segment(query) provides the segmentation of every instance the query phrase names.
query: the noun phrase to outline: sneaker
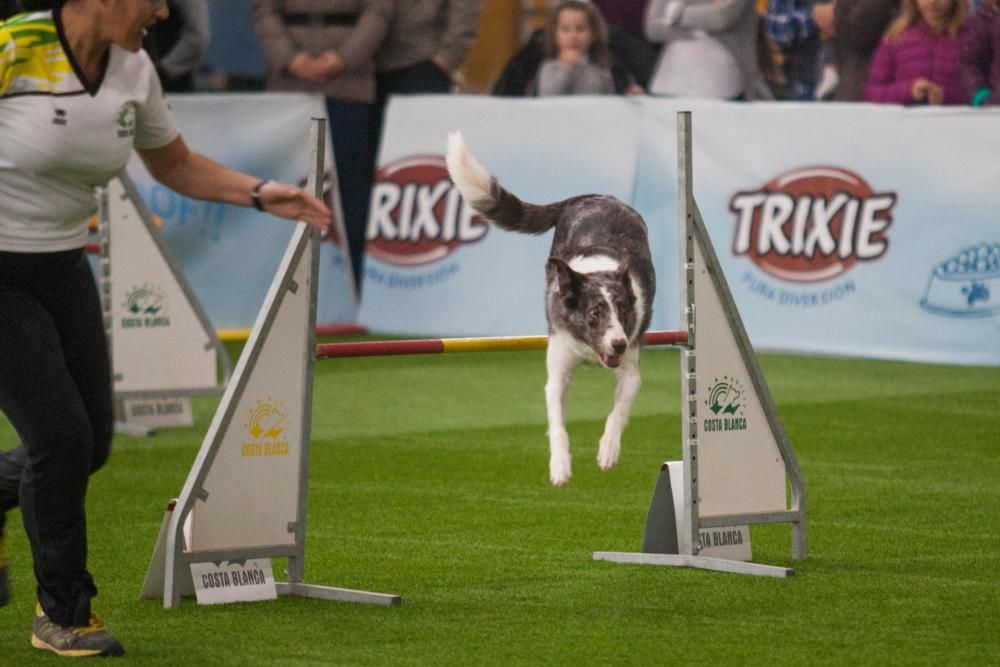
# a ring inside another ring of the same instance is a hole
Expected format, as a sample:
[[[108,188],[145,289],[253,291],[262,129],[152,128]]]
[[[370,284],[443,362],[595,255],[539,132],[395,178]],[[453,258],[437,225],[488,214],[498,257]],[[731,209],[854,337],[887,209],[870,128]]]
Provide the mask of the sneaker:
[[[64,657],[119,656],[124,655],[124,649],[118,640],[106,630],[102,620],[95,614],[90,614],[90,625],[77,627],[61,626],[53,623],[38,604],[35,611],[34,626],[31,643],[36,648],[50,651]]]

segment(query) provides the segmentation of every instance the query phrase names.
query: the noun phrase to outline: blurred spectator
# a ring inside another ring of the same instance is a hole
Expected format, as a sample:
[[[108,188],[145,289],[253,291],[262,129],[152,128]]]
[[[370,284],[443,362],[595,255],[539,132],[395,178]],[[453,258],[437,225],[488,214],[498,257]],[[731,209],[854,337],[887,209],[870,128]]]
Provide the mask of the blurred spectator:
[[[611,70],[615,93],[622,94],[640,92],[648,81],[659,49],[642,38],[616,26],[608,26],[608,38],[611,61]],[[495,83],[492,94],[500,96],[519,96],[535,94],[535,79],[545,55],[544,42],[545,32],[543,28],[534,31],[527,41],[509,61]]]
[[[448,93],[454,88],[455,78],[469,51],[478,36],[480,11],[484,0],[396,0],[394,16],[385,40],[376,55],[377,66],[376,77],[377,88],[375,108],[369,128],[369,139],[377,151],[380,140],[385,109],[390,97],[397,94]]]
[[[813,0],[768,0],[765,17],[766,23],[766,34],[782,51],[784,76],[787,82],[787,98],[794,100],[813,100],[815,91],[819,66],[820,32],[813,15]]]
[[[593,3],[604,18],[607,27],[613,70],[616,65],[629,74],[640,88],[646,89],[659,57],[660,45],[652,43],[645,38],[643,23],[648,0],[597,0]]]
[[[164,90],[168,92],[192,92],[194,88],[194,79],[210,40],[210,33],[207,0],[167,0],[169,14],[167,20],[159,21],[150,27],[144,40],[144,47],[154,62]]]
[[[782,99],[787,99],[787,81],[783,70],[784,56],[780,49],[767,37],[766,32],[765,18],[762,12],[762,8],[758,5],[758,28],[756,45],[758,68],[771,93],[773,98]]]
[[[837,101],[860,101],[864,99],[864,91],[873,54],[886,30],[896,13],[899,6],[899,0],[842,0],[834,6],[834,30],[837,37],[836,58],[839,82],[833,99]]]
[[[541,96],[575,94],[610,94],[615,92],[610,65],[610,54],[605,24],[596,7],[589,2],[578,0],[563,0],[555,8],[546,22],[544,43],[545,57],[538,72],[536,80],[537,94]]]
[[[640,88],[646,89],[657,64],[662,45],[653,43],[646,39],[643,25],[646,10],[649,0],[595,0],[595,4],[604,18],[607,26],[613,66],[617,64],[629,74]]]
[[[597,7],[607,24],[617,26],[626,30],[641,37],[644,33],[643,23],[646,9],[649,0],[594,0],[593,4]]]
[[[899,17],[891,24],[874,55],[865,90],[865,99],[872,102],[906,104],[962,104],[967,102],[963,89],[959,69],[959,56],[961,41],[965,33],[966,0],[902,0]]]
[[[375,55],[388,32],[395,4],[392,0],[253,0],[254,27],[265,53],[268,89],[320,93],[325,96],[346,234],[356,289],[360,294],[370,190],[374,174],[376,145],[370,132],[376,98]]]
[[[964,40],[960,57],[960,65],[966,98],[973,106],[994,105],[1000,104],[1000,95],[994,94],[1000,86],[1000,11],[995,0],[982,0],[978,9],[968,23],[969,31]]]
[[[649,87],[649,93],[672,96],[756,100],[773,98],[771,92],[763,78],[758,64],[757,41],[759,22],[754,0],[650,0],[645,19],[645,35],[652,41],[665,44]]]
[[[835,0],[818,0],[813,6],[812,15],[818,30],[820,43],[817,57],[818,65],[818,76],[814,92],[814,100],[831,100],[839,83],[839,74],[836,59],[836,37],[834,21]]]
[[[448,93],[452,90],[454,77],[478,35],[479,17],[483,0],[397,0],[395,15],[386,39],[377,54],[378,107],[382,111],[389,96],[395,94]]]

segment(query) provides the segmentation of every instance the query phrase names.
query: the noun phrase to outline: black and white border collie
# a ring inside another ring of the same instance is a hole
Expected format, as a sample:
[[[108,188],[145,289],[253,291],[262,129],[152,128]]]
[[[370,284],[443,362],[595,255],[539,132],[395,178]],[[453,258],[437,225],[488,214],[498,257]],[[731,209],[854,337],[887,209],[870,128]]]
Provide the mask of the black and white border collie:
[[[566,391],[580,362],[602,365],[612,370],[618,379],[613,408],[607,419],[597,458],[600,469],[607,470],[615,466],[619,457],[621,437],[640,384],[639,355],[642,336],[649,326],[655,289],[655,277],[644,221],[636,211],[611,196],[585,195],[546,205],[527,204],[502,187],[470,154],[460,132],[449,135],[447,163],[450,176],[465,199],[479,213],[502,229],[536,235],[554,228],[554,238],[546,268],[546,311],[549,334],[546,395],[550,449],[550,480],[556,486],[566,485],[571,476],[571,459],[564,415]]]

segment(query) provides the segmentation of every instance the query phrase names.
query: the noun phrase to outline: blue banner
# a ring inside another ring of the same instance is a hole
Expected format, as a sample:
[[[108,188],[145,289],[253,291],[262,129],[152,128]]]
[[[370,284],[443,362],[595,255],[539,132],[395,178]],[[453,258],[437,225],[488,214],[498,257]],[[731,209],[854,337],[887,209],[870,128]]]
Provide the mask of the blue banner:
[[[127,169],[150,211],[161,221],[164,237],[214,326],[220,329],[245,329],[253,324],[294,229],[294,223],[252,209],[188,199],[151,179],[138,156],[134,156]],[[258,94],[250,95],[170,95],[169,102],[186,143],[191,149],[233,168],[264,178],[304,186],[310,167],[310,117],[326,117],[325,106],[321,97],[291,94]],[[321,246],[318,323],[354,323],[357,315],[344,264],[344,255],[333,234]],[[328,184],[335,174],[328,146],[325,180]]]

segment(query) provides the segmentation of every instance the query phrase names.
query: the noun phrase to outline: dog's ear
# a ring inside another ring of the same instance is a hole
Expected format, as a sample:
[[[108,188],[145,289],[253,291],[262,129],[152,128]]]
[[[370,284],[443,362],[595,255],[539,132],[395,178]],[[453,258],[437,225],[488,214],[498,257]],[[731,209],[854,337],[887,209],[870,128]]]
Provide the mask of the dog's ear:
[[[575,308],[578,297],[582,277],[576,272],[564,261],[556,257],[550,257],[547,262],[546,267],[546,272],[550,279],[554,276],[557,281],[557,285],[559,296],[568,309]]]
[[[620,275],[628,276],[631,266],[631,257],[629,253],[624,253],[620,261],[616,270],[616,273]]]
[[[630,255],[625,254],[615,272],[617,276],[624,286],[629,299],[633,303],[635,300],[635,295],[632,288],[632,282],[630,274],[631,262]]]

